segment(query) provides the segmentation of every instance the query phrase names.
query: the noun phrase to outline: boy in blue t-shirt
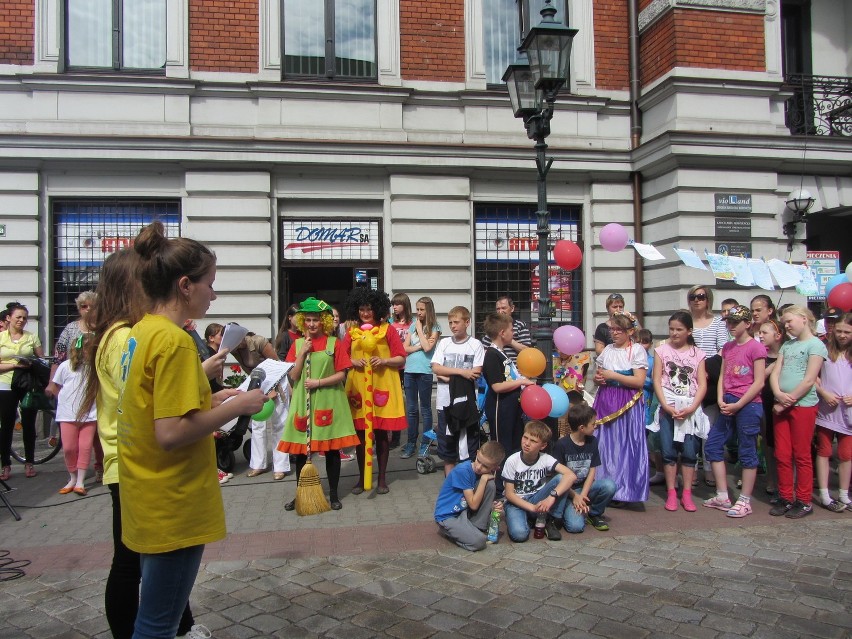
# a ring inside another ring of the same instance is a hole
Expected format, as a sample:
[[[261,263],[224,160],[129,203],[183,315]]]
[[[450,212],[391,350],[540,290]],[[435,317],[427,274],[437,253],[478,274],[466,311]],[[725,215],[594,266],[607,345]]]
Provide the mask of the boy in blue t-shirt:
[[[615,482],[608,478],[596,479],[596,469],[601,463],[597,440],[593,435],[596,428],[596,411],[585,403],[571,405],[567,414],[567,419],[571,432],[556,443],[552,455],[561,463],[573,471],[577,478],[568,493],[568,498],[573,503],[565,507],[563,518],[564,529],[570,533],[583,533],[586,522],[600,532],[609,530],[609,526],[602,517],[617,489]]]
[[[436,502],[434,518],[443,534],[463,549],[471,551],[479,551],[486,547],[486,532],[489,522],[492,507],[498,507],[499,502],[494,502],[496,491],[494,481],[495,473],[505,457],[505,450],[499,442],[489,441],[479,448],[474,460],[469,459],[455,465],[444,481]]]

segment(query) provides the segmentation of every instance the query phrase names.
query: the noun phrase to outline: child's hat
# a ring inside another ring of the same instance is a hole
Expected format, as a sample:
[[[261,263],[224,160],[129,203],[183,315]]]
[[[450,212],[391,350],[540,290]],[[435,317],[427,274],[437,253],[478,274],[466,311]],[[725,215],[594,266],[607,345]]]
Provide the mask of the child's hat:
[[[753,318],[751,311],[748,307],[742,305],[738,305],[729,309],[726,319],[729,320],[734,320],[737,322],[744,321],[751,322]]]
[[[823,319],[840,319],[841,315],[842,315],[839,309],[834,307],[830,307],[825,310],[822,316]]]
[[[325,302],[314,297],[310,297],[299,304],[299,313],[314,313],[331,312],[331,306]]]

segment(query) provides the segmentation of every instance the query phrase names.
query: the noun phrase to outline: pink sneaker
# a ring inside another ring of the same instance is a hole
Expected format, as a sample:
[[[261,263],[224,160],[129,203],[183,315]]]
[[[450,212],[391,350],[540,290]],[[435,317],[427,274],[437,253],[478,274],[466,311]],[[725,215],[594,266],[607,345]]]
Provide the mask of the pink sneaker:
[[[684,490],[682,495],[681,502],[685,511],[690,512],[695,512],[697,509],[692,499],[691,491],[687,490]]]
[[[703,504],[704,507],[712,508],[725,511],[726,512],[731,509],[732,505],[729,499],[721,500],[718,495],[704,501]]]
[[[672,489],[668,490],[667,497],[665,504],[665,509],[669,511],[676,511],[678,508],[678,501],[676,489]]]
[[[752,514],[752,509],[750,505],[750,502],[742,499],[738,499],[731,509],[727,511],[726,516],[733,518],[742,518]]]

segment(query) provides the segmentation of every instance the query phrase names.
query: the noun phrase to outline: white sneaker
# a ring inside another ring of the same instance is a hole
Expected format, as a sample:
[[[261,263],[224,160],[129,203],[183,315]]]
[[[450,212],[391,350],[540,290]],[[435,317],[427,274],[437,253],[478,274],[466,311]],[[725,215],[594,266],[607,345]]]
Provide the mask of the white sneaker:
[[[212,639],[212,634],[209,629],[205,626],[200,624],[196,624],[191,627],[189,632],[185,635],[185,639]]]

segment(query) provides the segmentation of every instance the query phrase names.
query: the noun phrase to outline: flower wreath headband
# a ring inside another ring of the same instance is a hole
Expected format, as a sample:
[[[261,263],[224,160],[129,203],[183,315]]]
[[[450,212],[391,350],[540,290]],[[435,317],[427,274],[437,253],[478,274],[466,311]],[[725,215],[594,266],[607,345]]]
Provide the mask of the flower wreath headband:
[[[612,318],[620,316],[626,317],[630,321],[634,328],[638,327],[638,323],[636,317],[631,313],[627,311],[622,312],[616,312],[612,314]]]

